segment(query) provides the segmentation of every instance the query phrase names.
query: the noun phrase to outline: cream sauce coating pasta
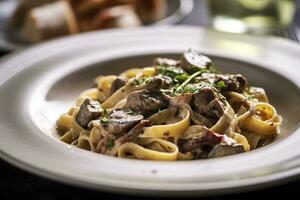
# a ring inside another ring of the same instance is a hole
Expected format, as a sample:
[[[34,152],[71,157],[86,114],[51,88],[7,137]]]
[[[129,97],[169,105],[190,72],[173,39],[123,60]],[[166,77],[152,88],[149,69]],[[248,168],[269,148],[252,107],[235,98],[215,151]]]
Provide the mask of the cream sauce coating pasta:
[[[271,143],[280,132],[280,127],[282,123],[282,118],[270,103],[266,93],[263,88],[249,86],[247,80],[243,75],[222,73],[212,68],[212,61],[206,56],[190,50],[178,60],[163,58],[156,58],[152,66],[143,68],[132,68],[118,75],[99,76],[95,78],[96,87],[88,89],[79,94],[74,107],[60,116],[56,123],[57,130],[60,135],[59,140],[76,147],[97,153],[124,158],[147,160],[160,160],[167,161],[201,159],[214,158],[236,154],[252,150]]]

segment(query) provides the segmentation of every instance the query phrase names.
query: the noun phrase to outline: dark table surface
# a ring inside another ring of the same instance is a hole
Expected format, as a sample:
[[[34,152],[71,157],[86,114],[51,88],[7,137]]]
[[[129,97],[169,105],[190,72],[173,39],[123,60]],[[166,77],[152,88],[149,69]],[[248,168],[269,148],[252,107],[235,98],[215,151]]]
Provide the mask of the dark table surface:
[[[139,199],[142,197],[133,196],[129,196],[90,190],[67,185],[39,177],[19,169],[0,159],[0,200],[13,199],[35,199],[48,200],[64,198],[68,200],[77,199]],[[295,178],[295,180],[283,183],[279,186],[272,185],[268,188],[250,192],[235,194],[231,194],[215,197],[208,197],[208,199],[221,199],[225,198],[232,199],[236,199],[253,198],[262,196],[275,197],[281,196],[292,197],[297,199],[300,194],[300,180]],[[207,14],[204,8],[205,1],[200,0],[196,0],[194,9],[191,15],[182,21],[181,24],[185,24],[203,26],[207,24]],[[8,53],[0,50],[0,57]],[[300,19],[297,14],[296,21]],[[152,199],[158,199],[160,198],[150,198]],[[145,199],[151,199],[149,198],[142,198]]]

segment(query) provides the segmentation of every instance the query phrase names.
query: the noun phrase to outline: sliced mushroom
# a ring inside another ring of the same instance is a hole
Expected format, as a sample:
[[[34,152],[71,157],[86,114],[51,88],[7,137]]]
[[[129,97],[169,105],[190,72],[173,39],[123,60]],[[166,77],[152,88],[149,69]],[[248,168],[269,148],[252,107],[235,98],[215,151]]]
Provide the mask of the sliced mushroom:
[[[129,109],[116,109],[109,114],[108,122],[108,126],[107,127],[109,132],[115,135],[120,135],[124,134],[133,127],[137,124],[144,118],[143,115],[138,114]]]
[[[210,67],[212,62],[210,58],[197,52],[193,50],[188,50],[190,51],[185,52],[182,57],[180,63],[181,68],[182,68],[187,72],[191,74],[199,70],[200,69],[205,69]]]
[[[78,113],[76,119],[77,122],[81,127],[86,128],[88,127],[89,122],[101,116],[103,110],[101,107],[99,102],[89,99],[85,99],[81,105]]]

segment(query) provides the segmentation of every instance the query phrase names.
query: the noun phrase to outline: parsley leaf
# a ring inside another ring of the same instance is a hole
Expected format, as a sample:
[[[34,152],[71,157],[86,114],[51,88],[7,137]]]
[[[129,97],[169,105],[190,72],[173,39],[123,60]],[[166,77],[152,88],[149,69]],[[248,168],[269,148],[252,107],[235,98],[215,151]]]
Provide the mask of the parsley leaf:
[[[185,74],[187,73],[182,69],[178,67],[170,66],[167,67],[163,66],[159,66],[157,67],[158,73],[159,73],[163,75],[165,75],[171,77],[173,79],[176,77],[174,76]]]
[[[179,91],[183,88],[189,83],[196,77],[202,73],[202,71],[199,71],[195,73],[190,76],[188,76],[190,77],[186,80],[180,85],[175,89],[175,91]]]
[[[105,127],[106,126],[108,125],[108,119],[106,117],[102,117],[100,120],[100,124]]]
[[[176,75],[175,78],[177,82],[183,82],[189,78],[189,75],[187,74],[178,74],[180,75]]]
[[[218,89],[222,89],[227,87],[227,86],[224,81],[220,80],[222,81],[219,81],[215,83],[214,82],[214,86]]]
[[[192,84],[189,84],[185,86],[180,88],[175,92],[183,94],[186,93],[191,93],[193,94],[198,93],[200,88],[196,85]]]

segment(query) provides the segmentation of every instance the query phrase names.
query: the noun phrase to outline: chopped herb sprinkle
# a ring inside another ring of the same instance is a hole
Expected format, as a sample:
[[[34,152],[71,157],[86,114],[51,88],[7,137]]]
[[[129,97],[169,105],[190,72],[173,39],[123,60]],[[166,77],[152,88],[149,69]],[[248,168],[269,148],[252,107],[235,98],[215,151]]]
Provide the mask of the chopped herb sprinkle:
[[[110,151],[114,146],[114,142],[115,142],[113,138],[112,138],[108,140],[106,146]]]
[[[185,80],[189,78],[189,75],[182,69],[178,67],[171,66],[165,67],[167,66],[158,66],[157,69],[159,74],[170,77],[174,82],[175,83],[181,83],[185,81]]]
[[[107,117],[104,117],[100,118],[100,124],[105,127],[106,126],[108,125],[108,121]]]
[[[220,90],[227,87],[227,86],[224,81],[220,80],[222,81],[219,81],[215,83],[214,84],[215,87]]]

